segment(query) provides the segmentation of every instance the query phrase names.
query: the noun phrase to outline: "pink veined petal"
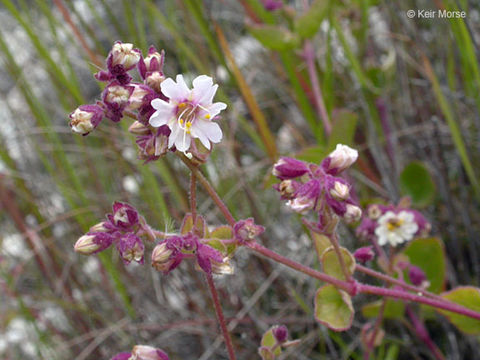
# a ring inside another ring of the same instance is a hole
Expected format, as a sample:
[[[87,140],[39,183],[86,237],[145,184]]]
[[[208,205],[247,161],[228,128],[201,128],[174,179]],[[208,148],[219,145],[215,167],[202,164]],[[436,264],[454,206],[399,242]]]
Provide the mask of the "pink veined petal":
[[[175,145],[177,150],[183,152],[184,152],[190,148],[191,136],[191,135],[186,133],[181,129],[180,129],[175,140]]]
[[[215,103],[214,103],[210,106],[207,108],[209,112],[211,118],[213,118],[218,115],[221,111],[227,108],[227,106],[225,103],[221,102],[217,102]]]
[[[182,75],[177,75],[176,82],[170,78],[165,79],[160,85],[162,93],[167,97],[174,101],[179,102],[185,100],[189,96],[190,91],[185,83]]]
[[[174,106],[162,100],[158,99],[154,99],[151,103],[152,107],[157,110],[150,118],[149,121],[150,125],[155,126],[153,127],[158,127],[167,123],[174,115]]]
[[[204,104],[209,105],[205,100],[211,97],[212,94],[213,82],[212,78],[205,75],[201,75],[193,80],[193,101],[197,103]]]
[[[195,126],[193,126],[191,130],[191,133],[194,138],[198,138],[200,141],[205,147],[205,148],[209,150],[211,146],[209,141],[208,138],[199,127]]]
[[[195,125],[211,142],[216,143],[220,142],[222,138],[222,131],[220,127],[217,123],[210,121],[198,119]]]

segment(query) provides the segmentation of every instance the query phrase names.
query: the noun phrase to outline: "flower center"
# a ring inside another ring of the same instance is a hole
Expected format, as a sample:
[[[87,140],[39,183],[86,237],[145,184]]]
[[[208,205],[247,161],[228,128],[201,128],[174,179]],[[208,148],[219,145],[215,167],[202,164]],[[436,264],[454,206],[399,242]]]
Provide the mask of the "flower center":
[[[190,134],[192,126],[195,120],[196,116],[197,108],[199,106],[189,103],[183,102],[178,104],[178,114],[177,118],[179,126],[184,131],[188,134]]]
[[[388,232],[389,231],[394,231],[403,225],[404,221],[404,220],[396,218],[391,218],[393,219],[389,219],[386,225],[387,225]]]

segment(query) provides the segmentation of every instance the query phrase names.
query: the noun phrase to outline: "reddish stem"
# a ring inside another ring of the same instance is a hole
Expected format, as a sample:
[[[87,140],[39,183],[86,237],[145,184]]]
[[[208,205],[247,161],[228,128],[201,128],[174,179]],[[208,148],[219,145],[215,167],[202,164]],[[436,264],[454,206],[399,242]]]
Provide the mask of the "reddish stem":
[[[423,341],[430,350],[434,356],[438,360],[446,360],[443,354],[436,345],[431,338],[429,334],[422,321],[417,317],[415,313],[411,308],[412,307],[407,306],[406,311],[412,323],[414,331],[421,341]]]
[[[221,329],[227,348],[229,355],[229,360],[237,360],[234,352],[232,341],[228,330],[221,306],[216,288],[211,274],[206,274],[207,281],[210,292],[211,293],[218,322],[219,322]]]

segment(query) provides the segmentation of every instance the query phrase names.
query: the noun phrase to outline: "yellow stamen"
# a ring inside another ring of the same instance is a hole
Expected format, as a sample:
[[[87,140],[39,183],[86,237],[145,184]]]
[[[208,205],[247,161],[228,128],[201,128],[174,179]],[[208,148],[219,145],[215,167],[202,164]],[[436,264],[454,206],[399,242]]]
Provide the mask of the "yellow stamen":
[[[179,120],[180,125],[183,125],[184,121],[181,117]]]
[[[204,119],[208,119],[207,120],[211,118],[210,114],[206,114],[204,117],[206,118]]]
[[[183,108],[187,106],[187,104],[183,102],[181,103],[179,103],[178,106],[179,108]]]
[[[190,122],[186,122],[185,127],[187,128],[185,129],[188,134],[190,134],[191,130],[192,123]]]
[[[393,231],[398,228],[402,225],[404,221],[401,219],[392,219],[388,221],[387,226],[388,231]]]

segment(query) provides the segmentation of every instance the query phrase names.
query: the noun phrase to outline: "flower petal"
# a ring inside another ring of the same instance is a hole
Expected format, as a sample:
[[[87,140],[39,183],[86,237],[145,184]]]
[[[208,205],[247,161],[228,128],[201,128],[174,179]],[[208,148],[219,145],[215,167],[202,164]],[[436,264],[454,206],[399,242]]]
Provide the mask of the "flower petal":
[[[152,107],[158,111],[152,114],[149,120],[150,125],[155,126],[153,127],[158,127],[167,123],[174,115],[174,106],[171,104],[159,99],[154,99],[151,103]]]
[[[221,102],[217,102],[215,103],[214,103],[210,106],[207,108],[209,112],[209,114],[212,119],[216,116],[223,110],[227,108],[227,106],[225,103]]]
[[[210,121],[200,119],[199,118],[195,124],[195,125],[211,142],[216,143],[220,142],[222,138],[222,131],[220,127],[217,123]]]
[[[205,147],[205,148],[209,150],[210,148],[210,142],[208,139],[208,138],[201,129],[201,128],[194,126],[193,126],[191,130],[191,133],[194,138],[198,138]]]
[[[204,75],[200,75],[193,80],[193,98],[192,100],[196,102],[201,102],[205,96],[208,98],[211,94],[212,89],[213,85],[213,81],[211,77]]]
[[[182,75],[180,73],[176,78],[177,82],[170,78],[165,79],[160,85],[162,93],[169,98],[179,103],[189,97],[190,91],[185,82]]]
[[[191,135],[186,133],[183,129],[179,129],[179,130],[175,139],[175,146],[178,151],[183,152],[184,152],[190,148],[191,136]]]

